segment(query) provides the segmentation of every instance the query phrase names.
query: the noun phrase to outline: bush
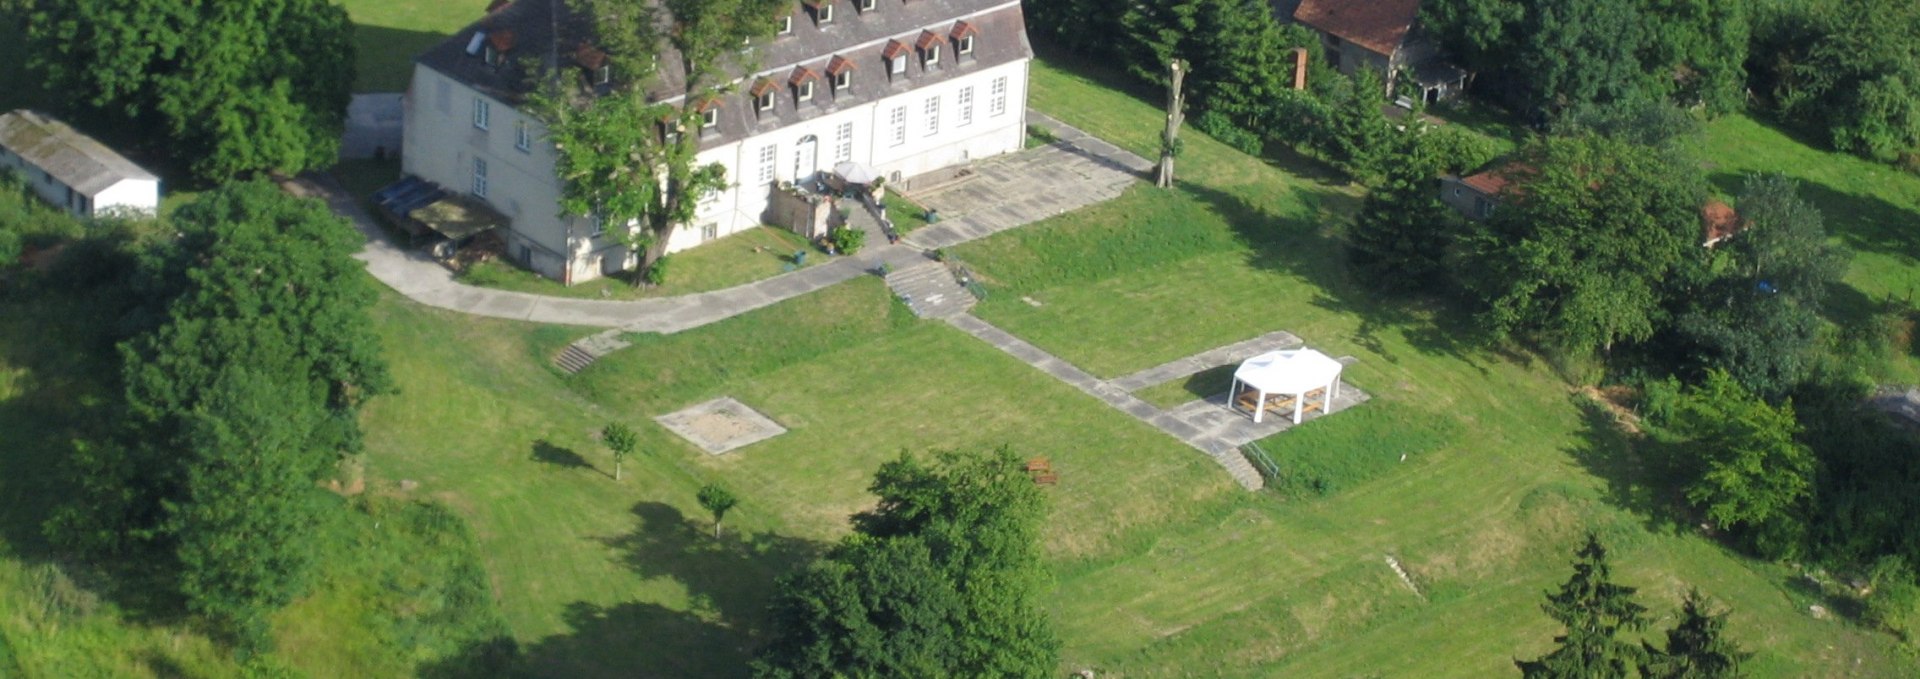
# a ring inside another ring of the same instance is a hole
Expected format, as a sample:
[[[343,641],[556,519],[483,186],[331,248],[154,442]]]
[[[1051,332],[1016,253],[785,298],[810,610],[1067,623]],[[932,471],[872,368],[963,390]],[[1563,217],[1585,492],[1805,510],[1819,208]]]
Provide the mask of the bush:
[[[1452,174],[1465,174],[1490,162],[1499,154],[1499,145],[1492,139],[1458,125],[1447,125],[1433,128],[1421,135],[1417,143],[1421,148],[1421,155],[1435,163],[1435,171]]]
[[[834,228],[828,232],[828,239],[838,253],[845,255],[851,255],[856,253],[863,247],[866,236],[866,232],[843,225]]]
[[[1195,120],[1194,127],[1209,136],[1248,155],[1259,156],[1262,152],[1262,142],[1259,136],[1235,125],[1225,116],[1216,111],[1206,111]]]
[[[648,285],[657,286],[664,284],[668,278],[672,257],[663,255],[645,270],[643,278]]]

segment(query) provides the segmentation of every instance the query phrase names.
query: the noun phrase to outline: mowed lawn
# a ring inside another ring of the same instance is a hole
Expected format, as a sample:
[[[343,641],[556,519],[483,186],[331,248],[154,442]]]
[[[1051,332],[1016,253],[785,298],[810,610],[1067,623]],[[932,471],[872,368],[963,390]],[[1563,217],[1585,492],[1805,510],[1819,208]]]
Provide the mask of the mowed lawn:
[[[340,0],[355,26],[355,41],[357,77],[354,92],[360,93],[405,91],[411,79],[413,58],[485,15],[487,0]]]
[[[1152,543],[1167,527],[1250,499],[1205,459],[1155,431],[942,324],[917,321],[873,277],[673,337],[646,336],[566,383],[542,365],[568,332],[446,314],[391,300],[377,309],[403,393],[374,403],[367,416],[369,458],[375,476],[417,482],[416,492],[447,502],[471,519],[508,620],[542,673],[570,676],[727,676],[743,674],[750,651],[765,634],[764,608],[776,577],[846,532],[846,515],[870,505],[865,486],[876,468],[902,451],[1009,445],[1025,454],[1049,456],[1061,476],[1047,533],[1047,551],[1063,562],[1118,556]],[[650,418],[723,394],[738,398],[790,428],[783,436],[722,456],[710,456],[668,434]],[[641,433],[643,454],[627,462],[621,482],[593,432],[614,418],[632,424]],[[730,487],[744,500],[727,519],[727,536],[716,542],[693,493],[710,480]]]
[[[1067,668],[1098,667],[1130,675],[1483,676],[1511,673],[1511,658],[1543,651],[1558,630],[1538,609],[1542,591],[1566,577],[1569,550],[1580,532],[1596,529],[1615,546],[1617,569],[1664,616],[1688,585],[1697,586],[1734,606],[1733,631],[1759,653],[1754,666],[1761,676],[1902,676],[1912,670],[1883,636],[1812,618],[1783,571],[1747,561],[1640,511],[1644,495],[1610,423],[1540,364],[1458,345],[1448,323],[1370,300],[1346,274],[1333,237],[1356,201],[1350,191],[1238,153],[1189,133],[1181,187],[1169,193],[1142,186],[1114,202],[957,249],[995,289],[979,315],[1099,375],[1117,376],[1187,354],[1275,330],[1291,330],[1322,351],[1359,357],[1348,378],[1377,397],[1367,408],[1395,408],[1395,419],[1332,416],[1264,443],[1283,460],[1294,442],[1343,441],[1358,455],[1401,449],[1414,453],[1394,471],[1320,500],[1193,503],[1184,521],[1123,556],[1064,561],[1053,611],[1068,639]],[[1156,145],[1158,108],[1043,62],[1034,68],[1034,107],[1145,155]],[[1397,558],[1422,590],[1416,595],[1385,564]]]

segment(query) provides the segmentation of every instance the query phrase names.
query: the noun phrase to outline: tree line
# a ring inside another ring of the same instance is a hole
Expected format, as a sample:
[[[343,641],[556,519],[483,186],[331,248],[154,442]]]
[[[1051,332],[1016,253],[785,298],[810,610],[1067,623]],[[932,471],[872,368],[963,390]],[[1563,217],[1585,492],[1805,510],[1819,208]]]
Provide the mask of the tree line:
[[[1581,109],[1660,100],[1715,115],[1753,108],[1810,131],[1839,150],[1920,170],[1920,6],[1902,0],[1431,0],[1422,4],[1422,19],[1461,64],[1476,73],[1475,90],[1514,109],[1535,124],[1545,125]]]

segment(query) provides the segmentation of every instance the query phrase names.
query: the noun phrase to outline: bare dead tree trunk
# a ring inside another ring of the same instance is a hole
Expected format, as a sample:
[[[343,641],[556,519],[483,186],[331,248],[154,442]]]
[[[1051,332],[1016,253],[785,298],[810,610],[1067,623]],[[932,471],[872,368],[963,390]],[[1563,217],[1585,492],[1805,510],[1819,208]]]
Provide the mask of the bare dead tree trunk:
[[[1178,133],[1184,119],[1183,108],[1183,81],[1187,70],[1182,61],[1178,59],[1170,60],[1168,67],[1170,75],[1168,101],[1168,110],[1156,180],[1156,185],[1163,188],[1172,186],[1174,179],[1174,162],[1178,147]]]

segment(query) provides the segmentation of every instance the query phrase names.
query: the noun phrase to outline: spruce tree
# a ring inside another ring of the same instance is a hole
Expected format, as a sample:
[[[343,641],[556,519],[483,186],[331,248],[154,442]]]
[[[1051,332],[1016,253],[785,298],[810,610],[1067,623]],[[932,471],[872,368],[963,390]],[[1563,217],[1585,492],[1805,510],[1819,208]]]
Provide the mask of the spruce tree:
[[[1573,575],[1555,592],[1549,594],[1543,610],[1566,628],[1566,632],[1556,638],[1559,647],[1536,660],[1515,662],[1526,678],[1533,679],[1605,679],[1630,677],[1630,669],[1641,663],[1644,654],[1639,646],[1619,638],[1622,631],[1638,631],[1647,625],[1646,608],[1631,600],[1636,589],[1612,582],[1606,550],[1590,532],[1583,547],[1576,552]]]
[[[1724,637],[1726,613],[1710,614],[1711,602],[1696,589],[1691,589],[1683,602],[1680,622],[1666,633],[1665,647],[1644,644],[1645,659],[1641,665],[1641,674],[1650,679],[1731,679],[1744,676],[1740,667],[1752,654],[1741,649],[1738,644]]]

